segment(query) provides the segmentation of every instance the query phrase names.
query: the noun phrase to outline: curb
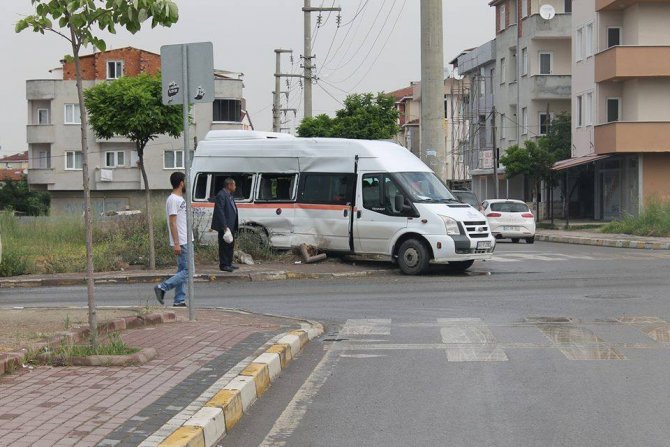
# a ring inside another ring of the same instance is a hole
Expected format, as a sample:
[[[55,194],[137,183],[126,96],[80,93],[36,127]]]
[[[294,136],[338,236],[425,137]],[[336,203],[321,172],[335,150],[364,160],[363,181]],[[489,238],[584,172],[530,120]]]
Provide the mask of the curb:
[[[614,239],[607,239],[589,238],[574,236],[562,236],[539,234],[536,234],[536,240],[547,242],[572,244],[577,245],[602,246],[602,247],[623,248],[642,249],[651,250],[670,250],[670,243],[660,243],[656,242]]]
[[[333,273],[274,271],[227,275],[212,273],[194,274],[194,282],[221,282],[225,283],[240,282],[259,282],[289,280],[322,279],[366,277],[381,276],[393,273],[393,269],[386,270],[369,270]],[[0,279],[0,288],[30,288],[86,285],[86,278],[66,278],[20,279]],[[103,278],[97,278],[93,281],[96,285],[115,284],[125,284],[158,283],[170,275],[166,274],[143,274],[130,276],[119,276]]]
[[[324,333],[322,324],[312,323],[310,328],[291,331],[279,339],[264,352],[257,357],[210,399],[192,416],[157,445],[161,447],[190,447],[197,446],[212,447],[238,423],[254,402],[262,396],[285,368],[301,351],[308,342]]]
[[[140,316],[132,316],[104,322],[98,325],[98,334],[103,335],[111,332],[170,322],[175,322],[177,319],[175,312],[164,312],[162,313],[156,313]],[[54,337],[49,341],[38,342],[31,346],[29,350],[40,350],[45,348],[56,349],[63,343],[70,343],[75,344],[80,343],[86,340],[90,334],[89,326],[84,326],[75,330],[69,331]],[[28,351],[27,349],[20,352],[11,352],[0,354],[0,377],[5,373],[11,373],[22,366]],[[142,358],[134,358],[129,361],[141,361],[148,353],[145,352]],[[123,356],[126,357],[131,357],[139,355],[142,351],[131,356]]]

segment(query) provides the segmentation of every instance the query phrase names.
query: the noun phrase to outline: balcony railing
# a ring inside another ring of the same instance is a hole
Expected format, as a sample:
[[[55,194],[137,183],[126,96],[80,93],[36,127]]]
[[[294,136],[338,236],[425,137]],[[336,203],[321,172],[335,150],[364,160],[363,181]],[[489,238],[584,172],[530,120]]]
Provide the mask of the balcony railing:
[[[55,98],[55,80],[28,80],[26,83],[26,99],[30,101],[31,100],[50,100]]]
[[[595,126],[595,149],[597,154],[626,153],[633,153],[666,152],[670,152],[670,139],[665,137],[670,134],[670,121],[665,122],[616,122]]]
[[[666,3],[670,4],[670,0],[596,0],[596,11],[602,11],[621,10],[634,5],[641,3]]]
[[[27,143],[31,144],[40,143],[55,143],[55,129],[53,125],[27,125]]]
[[[615,81],[634,78],[657,77],[670,77],[670,46],[617,46],[608,49],[596,55],[595,62],[595,78],[597,82]]]
[[[571,97],[571,75],[534,75],[529,78],[531,83],[530,88],[530,100],[541,100],[564,99],[569,100]]]
[[[558,14],[551,20],[545,20],[538,14],[534,14],[523,20],[523,34],[531,38],[538,39],[546,38],[551,39],[563,38],[570,39],[572,30],[572,14]]]

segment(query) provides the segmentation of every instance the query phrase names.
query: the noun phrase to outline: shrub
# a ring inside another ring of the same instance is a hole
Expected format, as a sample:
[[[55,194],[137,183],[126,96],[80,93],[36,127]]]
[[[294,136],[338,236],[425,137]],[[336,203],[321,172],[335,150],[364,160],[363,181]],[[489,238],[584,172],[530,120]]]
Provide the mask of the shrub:
[[[647,204],[643,212],[638,216],[625,216],[621,220],[612,222],[604,226],[602,231],[606,233],[618,233],[642,236],[670,237],[670,201],[663,202],[657,199],[650,199]]]

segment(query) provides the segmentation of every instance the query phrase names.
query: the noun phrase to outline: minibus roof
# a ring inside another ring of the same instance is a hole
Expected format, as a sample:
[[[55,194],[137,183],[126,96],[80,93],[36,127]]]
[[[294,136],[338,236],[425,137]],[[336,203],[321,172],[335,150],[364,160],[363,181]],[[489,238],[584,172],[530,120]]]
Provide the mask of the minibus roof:
[[[432,171],[424,163],[407,149],[392,142],[382,141],[317,138],[296,138],[288,135],[279,138],[263,137],[254,131],[252,136],[247,132],[236,135],[225,133],[231,131],[217,131],[217,138],[207,138],[200,142],[194,156],[193,168],[195,172],[310,172],[353,172],[355,156],[359,157],[359,171],[402,172],[428,172]]]

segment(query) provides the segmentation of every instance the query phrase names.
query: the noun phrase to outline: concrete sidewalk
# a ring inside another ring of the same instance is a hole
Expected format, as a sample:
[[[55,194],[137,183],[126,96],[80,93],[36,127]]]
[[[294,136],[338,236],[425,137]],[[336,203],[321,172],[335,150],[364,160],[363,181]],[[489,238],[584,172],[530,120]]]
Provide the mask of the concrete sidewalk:
[[[584,245],[624,248],[659,250],[670,250],[670,238],[645,237],[620,234],[609,234],[596,232],[580,231],[544,230],[537,230],[536,236],[536,240],[540,241]]]
[[[220,271],[216,265],[196,266],[194,278],[196,282],[235,282],[268,281],[292,279],[314,279],[373,276],[387,274],[395,271],[396,266],[390,263],[366,261],[344,262],[330,260],[325,262],[313,264],[274,263],[250,265],[241,265],[239,270],[231,273]],[[83,285],[87,282],[83,273],[70,273],[68,274],[36,275],[28,275],[0,278],[0,288],[33,287],[45,287]],[[136,283],[157,283],[174,274],[174,268],[153,270],[134,270],[111,272],[96,272],[94,276],[95,284]]]
[[[129,345],[142,348],[154,347],[158,352],[157,358],[141,366],[119,367],[60,367],[38,366],[33,369],[21,368],[12,375],[0,376],[0,444],[15,446],[136,446],[160,430],[172,419],[186,409],[223,376],[246,359],[250,359],[267,349],[268,343],[279,335],[302,327],[299,320],[218,310],[200,310],[197,315],[197,322],[186,322],[186,312],[181,312],[178,321],[122,332],[122,338]]]

